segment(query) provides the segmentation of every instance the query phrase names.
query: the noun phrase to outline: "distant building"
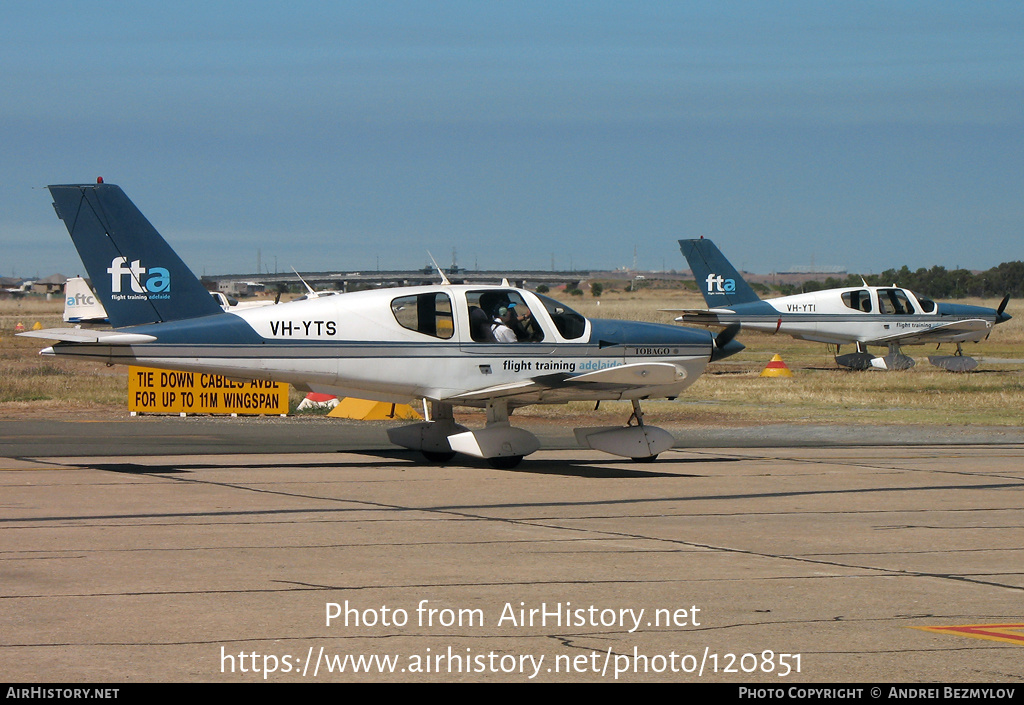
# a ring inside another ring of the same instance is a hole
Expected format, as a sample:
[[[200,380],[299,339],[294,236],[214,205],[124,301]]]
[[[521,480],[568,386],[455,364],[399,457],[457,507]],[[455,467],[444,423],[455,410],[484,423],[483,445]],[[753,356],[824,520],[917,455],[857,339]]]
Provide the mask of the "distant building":
[[[221,292],[229,296],[242,296],[240,297],[260,295],[266,292],[266,285],[260,282],[227,280],[217,282],[217,289]]]
[[[64,286],[68,278],[64,275],[60,274],[53,274],[49,276],[35,281],[31,285],[31,292],[43,294],[63,293]]]

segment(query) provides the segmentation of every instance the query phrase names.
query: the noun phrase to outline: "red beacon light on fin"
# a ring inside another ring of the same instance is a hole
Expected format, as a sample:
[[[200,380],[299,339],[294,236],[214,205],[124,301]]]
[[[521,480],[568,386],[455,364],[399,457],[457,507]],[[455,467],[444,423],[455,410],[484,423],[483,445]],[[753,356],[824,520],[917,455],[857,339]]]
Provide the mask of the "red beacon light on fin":
[[[99,176],[101,177],[97,177],[96,182],[98,184],[104,184],[103,177]]]

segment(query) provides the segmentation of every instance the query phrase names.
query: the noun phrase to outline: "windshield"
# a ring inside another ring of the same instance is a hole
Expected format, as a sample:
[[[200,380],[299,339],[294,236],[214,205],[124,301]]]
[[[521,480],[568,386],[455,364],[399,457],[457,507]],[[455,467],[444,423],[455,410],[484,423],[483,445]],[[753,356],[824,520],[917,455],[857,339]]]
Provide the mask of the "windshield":
[[[586,319],[580,314],[568,307],[553,299],[537,294],[562,337],[568,340],[578,339],[584,335],[586,327]]]

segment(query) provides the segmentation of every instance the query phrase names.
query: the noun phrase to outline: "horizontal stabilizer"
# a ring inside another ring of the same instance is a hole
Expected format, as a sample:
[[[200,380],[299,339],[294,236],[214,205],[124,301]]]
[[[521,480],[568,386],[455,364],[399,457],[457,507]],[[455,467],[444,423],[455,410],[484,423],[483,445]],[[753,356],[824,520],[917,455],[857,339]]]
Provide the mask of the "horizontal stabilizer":
[[[724,308],[711,308],[707,309],[659,309],[660,312],[673,314],[694,315],[704,315],[711,314],[715,315],[728,314],[735,314],[735,310]]]
[[[129,333],[110,330],[104,330],[73,328],[56,328],[28,331],[17,334],[26,337],[33,337],[72,343],[92,343],[110,345],[131,345],[148,343],[157,340],[156,336],[134,333]]]

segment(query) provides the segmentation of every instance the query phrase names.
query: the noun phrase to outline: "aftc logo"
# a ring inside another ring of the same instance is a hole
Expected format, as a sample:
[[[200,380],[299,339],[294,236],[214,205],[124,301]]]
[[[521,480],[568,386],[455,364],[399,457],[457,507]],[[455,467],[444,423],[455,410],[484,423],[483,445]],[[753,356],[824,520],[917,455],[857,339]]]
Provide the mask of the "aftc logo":
[[[736,284],[734,279],[724,279],[721,275],[709,274],[706,279],[707,293],[735,293],[736,289]]]
[[[113,259],[107,271],[111,276],[111,293],[121,293],[123,275],[129,275],[129,280],[132,291],[136,293],[161,293],[170,291],[170,273],[166,268],[158,267],[151,267],[148,271],[149,276],[143,281],[143,275],[147,274],[147,268],[140,266],[140,260],[136,259],[126,269],[127,258],[122,256]]]
[[[92,306],[96,304],[96,300],[94,296],[80,292],[78,292],[72,296],[68,296],[66,300],[66,304],[68,307],[81,306]]]

